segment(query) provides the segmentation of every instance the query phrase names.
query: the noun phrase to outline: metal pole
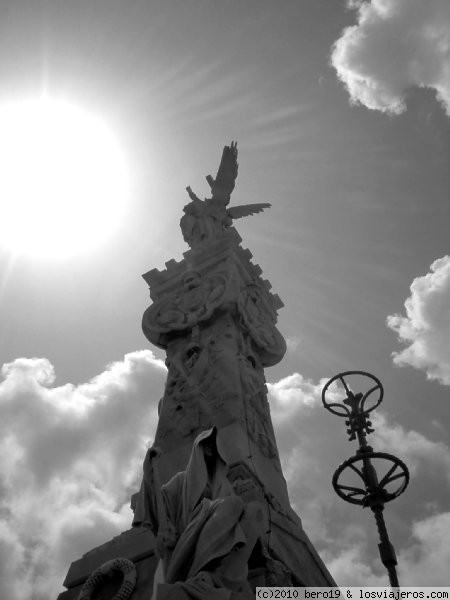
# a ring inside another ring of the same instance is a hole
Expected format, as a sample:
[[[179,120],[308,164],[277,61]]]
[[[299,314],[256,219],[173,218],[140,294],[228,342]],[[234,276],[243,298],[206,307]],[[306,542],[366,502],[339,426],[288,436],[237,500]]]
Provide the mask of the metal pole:
[[[381,560],[386,568],[388,572],[391,587],[395,588],[399,588],[399,583],[396,570],[397,561],[396,558],[395,550],[389,539],[388,533],[386,527],[383,513],[384,507],[381,503],[371,507],[376,520],[380,541],[378,547]]]

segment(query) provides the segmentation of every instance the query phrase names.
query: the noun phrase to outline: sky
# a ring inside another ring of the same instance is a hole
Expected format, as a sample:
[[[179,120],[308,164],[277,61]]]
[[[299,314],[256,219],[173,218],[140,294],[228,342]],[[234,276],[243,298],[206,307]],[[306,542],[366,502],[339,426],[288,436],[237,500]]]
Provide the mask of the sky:
[[[402,496],[386,506],[385,519],[398,556],[400,584],[411,586],[450,586],[450,450],[449,437],[450,335],[449,164],[450,154],[450,5],[447,0],[221,0],[58,0],[0,1],[0,105],[39,97],[44,93],[100,117],[115,137],[127,166],[129,189],[120,223],[108,233],[106,218],[97,224],[98,244],[86,244],[80,233],[79,253],[69,256],[19,252],[0,241],[0,561],[1,600],[40,600],[57,597],[71,561],[130,527],[129,498],[139,487],[142,461],[155,433],[158,401],[164,390],[165,372],[163,351],[150,347],[141,330],[141,318],[150,301],[142,274],[174,258],[179,261],[187,249],[178,226],[189,185],[202,198],[209,192],[204,176],[216,171],[224,144],[238,140],[239,174],[231,203],[271,202],[271,210],[237,222],[236,228],[284,304],[277,323],[289,347],[282,363],[266,371],[273,422],[292,504],[316,548],[339,585],[389,585],[378,556],[376,527],[371,513],[341,501],[332,490],[331,478],[338,465],[356,451],[356,444],[348,442],[343,422],[323,409],[320,396],[325,381],[342,371],[365,370],[379,377],[386,395],[373,420],[376,432],[368,438],[375,449],[395,454],[409,466],[412,480]]]

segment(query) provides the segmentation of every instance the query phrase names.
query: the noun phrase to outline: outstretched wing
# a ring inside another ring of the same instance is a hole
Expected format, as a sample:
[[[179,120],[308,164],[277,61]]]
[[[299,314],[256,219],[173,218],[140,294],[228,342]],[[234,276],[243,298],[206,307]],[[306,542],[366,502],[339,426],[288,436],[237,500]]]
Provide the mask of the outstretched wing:
[[[231,145],[224,147],[222,156],[218,171],[215,180],[210,174],[206,178],[211,188],[212,196],[212,200],[218,200],[226,204],[230,201],[230,196],[235,186],[235,182],[238,173],[237,152],[237,142],[231,142]]]
[[[271,207],[271,203],[256,203],[254,204],[242,205],[230,207],[227,211],[227,213],[232,219],[236,219],[252,215],[261,212],[265,209]]]

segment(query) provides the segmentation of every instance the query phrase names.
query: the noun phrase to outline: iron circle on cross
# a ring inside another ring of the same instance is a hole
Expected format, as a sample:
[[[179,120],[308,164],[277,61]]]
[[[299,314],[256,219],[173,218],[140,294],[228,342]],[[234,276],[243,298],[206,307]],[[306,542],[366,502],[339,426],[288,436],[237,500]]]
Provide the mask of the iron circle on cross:
[[[367,372],[361,371],[347,371],[338,374],[331,378],[324,386],[322,392],[322,402],[325,408],[335,415],[342,417],[348,417],[352,412],[351,408],[355,403],[359,405],[360,411],[367,414],[379,406],[383,399],[384,391],[381,381],[375,376]],[[352,382],[362,385],[365,381],[365,391],[353,390]],[[341,388],[333,391],[332,389],[335,384]]]
[[[385,503],[395,499],[404,492],[409,482],[409,471],[405,463],[395,456],[382,452],[367,452],[363,454],[357,454],[342,463],[334,473],[332,483],[335,492],[344,500],[350,503],[365,506],[370,506],[375,503]],[[371,467],[373,460],[382,461],[388,464],[381,478],[375,482],[370,481],[367,461]],[[348,482],[348,485],[342,480],[350,475],[356,476],[357,483]]]

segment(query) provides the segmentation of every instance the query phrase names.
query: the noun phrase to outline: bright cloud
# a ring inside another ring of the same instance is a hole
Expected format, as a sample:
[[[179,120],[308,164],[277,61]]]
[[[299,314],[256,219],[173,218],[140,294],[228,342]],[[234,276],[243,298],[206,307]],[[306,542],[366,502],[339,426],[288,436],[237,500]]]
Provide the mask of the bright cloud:
[[[286,338],[286,344],[288,352],[293,353],[297,350],[301,343],[301,338],[297,336],[291,336]]]
[[[300,373],[294,373],[273,384],[269,383],[267,385],[272,402],[272,417],[275,422],[280,422],[288,418],[294,413],[299,411],[302,406],[311,406],[320,401],[321,396],[322,382],[316,383],[306,379]]]
[[[331,61],[339,77],[347,87],[352,101],[362,104],[371,109],[397,114],[405,110],[405,98],[409,88],[415,86],[434,89],[446,111],[450,116],[450,3],[446,0],[374,0],[370,2],[347,0],[348,8],[357,10],[357,25],[346,28],[333,47]]]
[[[411,295],[405,302],[406,316],[396,314],[388,317],[387,323],[390,328],[397,332],[401,342],[409,344],[403,351],[393,353],[395,363],[401,366],[410,365],[418,369],[425,370],[428,378],[438,380],[441,384],[450,385],[450,257],[446,256],[437,260],[431,265],[429,274],[416,278],[411,285]]]
[[[401,580],[407,581],[409,586],[448,586],[449,582],[448,567],[450,563],[450,546],[449,542],[450,530],[450,512],[434,515],[413,524],[412,543],[407,549],[402,551],[399,557],[400,573]]]
[[[158,386],[163,389],[166,367],[147,350],[126,355],[122,361],[111,364],[102,374],[85,384],[51,387],[55,379],[54,369],[46,359],[19,359],[3,366],[2,373],[4,380],[0,385],[0,576],[3,594],[11,600],[41,600],[56,596],[62,588],[62,582],[71,562],[90,550],[130,527],[132,515],[129,505],[131,495],[138,488],[143,457],[155,430],[157,399],[147,392]]]
[[[375,430],[372,442],[376,450],[387,452],[395,455],[406,462],[412,477],[420,473],[420,477],[434,476],[435,480],[439,477],[447,481],[450,487],[450,448],[443,443],[430,440],[420,433],[414,430],[406,431],[398,424],[389,422],[384,413],[373,414],[372,420]]]

